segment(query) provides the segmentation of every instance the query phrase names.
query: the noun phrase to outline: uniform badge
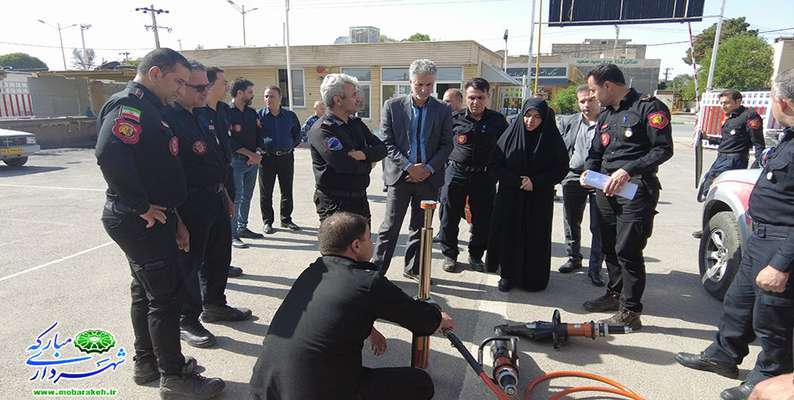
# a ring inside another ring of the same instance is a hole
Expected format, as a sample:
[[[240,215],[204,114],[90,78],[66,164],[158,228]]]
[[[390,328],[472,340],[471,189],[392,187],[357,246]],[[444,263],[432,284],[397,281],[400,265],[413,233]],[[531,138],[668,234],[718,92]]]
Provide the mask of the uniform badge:
[[[235,124],[233,125],[232,126],[232,130],[237,133],[241,132],[242,128],[240,124]]]
[[[172,136],[170,139],[168,144],[170,153],[174,156],[178,156],[179,152],[179,138],[176,136]]]
[[[610,142],[611,137],[609,133],[607,132],[602,132],[600,136],[600,139],[603,146],[604,147],[606,148]]]
[[[120,110],[120,117],[125,118],[136,123],[140,124],[140,119],[141,111],[136,108],[128,106],[122,106]]]
[[[326,144],[329,150],[332,151],[339,151],[343,149],[343,146],[341,142],[338,138],[334,137],[331,137],[327,139]]]
[[[208,130],[213,131],[215,130],[215,128],[214,124],[210,123],[208,126]]]
[[[747,127],[753,130],[756,130],[761,128],[762,126],[762,122],[760,118],[754,118],[747,121]]]
[[[658,129],[662,129],[666,127],[669,123],[669,119],[667,115],[663,112],[654,112],[648,116],[648,122],[651,127]]]
[[[456,142],[461,145],[462,145],[466,144],[468,140],[468,136],[464,134],[459,134],[457,135],[456,136]]]
[[[624,136],[627,138],[631,138],[633,136],[633,132],[631,128],[629,127],[628,129],[627,127],[624,133]]]
[[[112,129],[113,134],[125,144],[135,144],[139,141],[142,128],[141,126],[120,117],[116,119]]]
[[[207,150],[207,146],[205,142],[202,140],[198,140],[193,143],[192,148],[194,153],[198,155],[202,155],[206,154]]]
[[[734,135],[736,134],[736,130],[734,129],[733,129],[728,133],[733,136]]]

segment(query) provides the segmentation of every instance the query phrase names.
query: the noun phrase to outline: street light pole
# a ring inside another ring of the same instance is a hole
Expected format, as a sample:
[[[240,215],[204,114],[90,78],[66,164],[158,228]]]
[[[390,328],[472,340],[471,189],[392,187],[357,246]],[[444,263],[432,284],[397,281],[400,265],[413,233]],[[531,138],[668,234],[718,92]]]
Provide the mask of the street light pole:
[[[62,55],[63,66],[65,72],[68,68],[66,62],[65,53],[62,36],[62,29],[59,22],[57,24],[57,28],[59,37],[60,47]]]
[[[246,14],[250,13],[259,9],[258,7],[247,9],[244,4],[238,6],[233,0],[226,0],[226,2],[236,9],[235,10],[241,14],[242,19],[243,41],[243,47],[247,47],[246,34]]]
[[[717,23],[715,35],[711,56],[709,70],[708,74],[706,87],[705,92],[711,91],[713,82],[714,70],[716,66],[716,61],[718,53],[721,32],[723,20],[725,5],[725,0],[722,1],[719,18]]]
[[[38,19],[37,21],[52,28],[57,30],[58,32],[60,47],[62,55],[62,59],[64,68],[64,71],[68,69],[66,62],[65,53],[62,36],[62,31],[69,28],[76,26],[76,24],[69,25],[61,28],[60,22],[56,23],[56,25],[52,25],[41,19]]]
[[[90,24],[81,24],[79,25],[81,33],[82,49],[82,53],[83,69],[87,70],[90,66],[87,57],[86,47],[85,44],[84,31],[92,27],[91,26]]]
[[[289,0],[285,0],[285,42],[286,52],[287,74],[287,81],[288,97],[289,109],[292,110],[293,106],[292,83],[291,70],[289,36]]]

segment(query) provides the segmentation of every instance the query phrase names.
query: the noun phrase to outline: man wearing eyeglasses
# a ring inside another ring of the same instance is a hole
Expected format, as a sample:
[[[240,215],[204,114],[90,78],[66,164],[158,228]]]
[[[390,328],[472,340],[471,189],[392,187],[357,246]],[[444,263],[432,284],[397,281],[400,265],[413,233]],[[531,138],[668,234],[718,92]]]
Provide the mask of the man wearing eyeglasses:
[[[182,282],[182,301],[180,326],[182,339],[192,346],[201,348],[215,346],[215,337],[199,322],[199,315],[204,322],[227,321],[241,321],[251,317],[251,310],[234,308],[227,305],[224,293],[227,281],[227,270],[231,256],[230,239],[230,216],[233,212],[232,202],[224,186],[227,175],[227,164],[222,146],[215,133],[214,121],[206,125],[206,130],[202,128],[196,109],[206,106],[209,83],[205,67],[194,60],[191,64],[192,71],[184,92],[177,98],[175,104],[167,106],[166,119],[179,139],[179,155],[187,180],[188,198],[178,209],[189,234],[189,245],[179,262]]]

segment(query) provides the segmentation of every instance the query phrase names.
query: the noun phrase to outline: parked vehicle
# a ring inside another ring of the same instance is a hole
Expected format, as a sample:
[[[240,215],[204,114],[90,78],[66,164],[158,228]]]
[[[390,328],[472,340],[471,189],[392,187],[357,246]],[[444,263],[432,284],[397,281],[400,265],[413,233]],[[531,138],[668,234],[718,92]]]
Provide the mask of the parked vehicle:
[[[37,143],[35,135],[27,132],[4,129],[0,129],[0,159],[10,167],[21,167],[27,162],[29,156],[39,151],[40,147]]]

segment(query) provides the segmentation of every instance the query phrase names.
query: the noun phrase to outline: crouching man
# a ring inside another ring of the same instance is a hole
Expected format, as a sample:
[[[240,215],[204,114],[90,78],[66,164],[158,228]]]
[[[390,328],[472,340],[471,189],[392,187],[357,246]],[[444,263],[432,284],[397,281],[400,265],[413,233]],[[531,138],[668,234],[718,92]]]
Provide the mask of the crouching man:
[[[376,318],[391,321],[423,337],[436,331],[455,328],[453,320],[436,305],[414,300],[378,272],[378,267],[369,263],[374,249],[366,217],[346,212],[338,212],[324,220],[319,230],[320,257],[298,277],[273,318],[251,378],[251,400],[290,400],[321,399],[329,400],[372,399],[431,399],[434,392],[433,382],[425,371],[409,367],[371,369],[362,366],[362,348],[365,339],[369,336],[377,355],[385,349],[385,339],[372,327]]]

